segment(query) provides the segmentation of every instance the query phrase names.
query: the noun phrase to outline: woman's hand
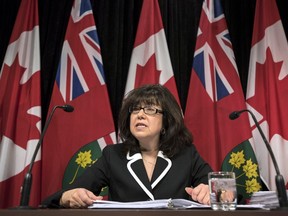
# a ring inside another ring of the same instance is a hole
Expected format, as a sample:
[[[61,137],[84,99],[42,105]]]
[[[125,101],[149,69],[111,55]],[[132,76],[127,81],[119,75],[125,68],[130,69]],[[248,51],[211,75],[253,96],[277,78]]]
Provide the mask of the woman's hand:
[[[233,191],[228,191],[230,190],[224,191],[226,190],[222,191],[220,189],[220,193],[218,194],[220,194],[219,198],[220,200],[218,201],[223,202],[232,202],[236,199],[235,198]]]
[[[192,199],[202,204],[209,205],[210,205],[210,199],[209,186],[204,184],[199,184],[198,186],[194,188],[190,187],[186,187],[185,189],[187,193],[191,196]]]
[[[86,208],[93,203],[94,200],[101,200],[104,198],[101,196],[96,196],[90,191],[86,189],[82,188],[79,188],[75,189],[69,190],[63,193],[61,198],[60,201],[60,205],[67,208]]]

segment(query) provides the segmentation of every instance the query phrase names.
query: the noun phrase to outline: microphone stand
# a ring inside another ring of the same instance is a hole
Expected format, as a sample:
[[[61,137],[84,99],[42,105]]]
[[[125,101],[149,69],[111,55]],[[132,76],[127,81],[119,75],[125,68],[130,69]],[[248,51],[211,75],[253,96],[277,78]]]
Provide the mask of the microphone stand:
[[[42,144],[44,136],[49,125],[51,120],[54,113],[57,108],[60,108],[67,112],[71,112],[75,109],[72,106],[68,105],[61,106],[57,105],[58,106],[54,106],[47,120],[43,129],[43,131],[40,136],[39,140],[35,149],[30,163],[29,168],[24,178],[22,187],[21,188],[21,192],[20,205],[15,208],[18,209],[31,209],[34,207],[29,206],[30,193],[32,184],[32,169],[38,152],[40,147]]]
[[[278,197],[280,208],[277,208],[283,210],[288,210],[288,207],[287,194],[284,179],[280,172],[278,165],[271,147],[264,134],[255,116],[250,110],[246,109],[247,110],[236,111],[230,114],[230,119],[233,120],[239,117],[241,113],[246,112],[248,112],[251,116],[257,128],[260,133],[261,137],[263,140],[269,153],[276,171],[275,181],[277,190]]]

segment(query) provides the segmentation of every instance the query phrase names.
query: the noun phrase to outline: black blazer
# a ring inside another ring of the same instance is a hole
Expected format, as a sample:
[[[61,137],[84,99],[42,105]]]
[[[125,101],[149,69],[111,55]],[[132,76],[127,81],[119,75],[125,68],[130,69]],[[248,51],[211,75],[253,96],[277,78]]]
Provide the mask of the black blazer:
[[[107,145],[103,150],[102,155],[92,166],[86,169],[82,176],[77,179],[71,186],[60,191],[47,198],[42,204],[49,207],[54,207],[59,206],[59,201],[63,192],[73,188],[85,188],[98,195],[102,187],[109,186],[109,200],[120,201],[137,201],[172,198],[180,198],[189,199],[189,195],[185,192],[185,187],[196,186],[201,183],[208,184],[208,172],[212,171],[211,167],[200,157],[194,145],[187,147],[172,158],[165,157],[161,151],[158,154],[157,160],[151,181],[151,183],[148,179],[142,158],[141,153],[132,154],[132,155],[124,153],[123,144]]]

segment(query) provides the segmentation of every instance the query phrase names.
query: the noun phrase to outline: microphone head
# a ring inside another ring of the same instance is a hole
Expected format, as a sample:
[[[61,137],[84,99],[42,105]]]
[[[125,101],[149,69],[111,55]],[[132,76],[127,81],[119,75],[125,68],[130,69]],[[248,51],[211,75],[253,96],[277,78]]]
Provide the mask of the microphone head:
[[[240,115],[240,112],[236,111],[235,111],[233,112],[229,115],[229,117],[232,121],[233,120],[237,119]]]
[[[66,112],[73,112],[74,111],[74,107],[70,105],[66,104],[60,107]]]

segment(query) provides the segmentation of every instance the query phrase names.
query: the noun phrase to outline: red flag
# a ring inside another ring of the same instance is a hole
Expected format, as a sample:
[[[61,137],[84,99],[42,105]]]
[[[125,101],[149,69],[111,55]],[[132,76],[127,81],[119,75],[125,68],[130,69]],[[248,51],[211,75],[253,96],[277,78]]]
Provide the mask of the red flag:
[[[143,1],[143,3],[138,26],[137,33],[132,54],[126,86],[125,95],[133,89],[145,84],[155,84],[159,83],[167,87],[175,97],[179,104],[179,99],[175,81],[173,71],[166,39],[159,7],[158,0],[150,0],[148,1]]]
[[[41,127],[41,100],[40,77],[40,55],[39,32],[38,9],[38,1],[34,0],[23,0],[20,5],[17,17],[4,60],[0,74],[0,208],[5,208],[20,205],[20,190],[26,173],[36,146],[40,137]],[[40,202],[40,161],[41,156],[39,152],[36,158],[36,162],[33,167],[33,179],[30,197],[30,206],[37,206]]]
[[[220,0],[205,0],[203,3],[194,58],[186,109],[184,121],[193,134],[194,142],[203,158],[211,165],[214,170],[235,171],[237,184],[237,193],[242,196],[244,200],[250,198],[253,193],[261,189],[258,165],[253,149],[249,141],[252,136],[249,126],[249,122],[247,113],[243,113],[240,118],[234,121],[229,120],[229,116],[233,111],[242,110],[246,108],[244,96],[236,65],[231,42]]]
[[[229,119],[229,115],[232,111],[245,109],[245,101],[235,61],[234,55],[224,14],[219,0],[211,1],[205,0],[203,3],[197,39],[192,71],[190,81],[190,85],[185,113],[185,123],[191,131],[193,135],[195,144],[200,153],[207,162],[211,165],[214,170],[220,170],[222,162],[227,154],[236,146],[251,137],[251,133],[249,130],[249,124],[247,114],[243,114],[236,122]]]
[[[43,148],[43,161],[42,198],[44,198],[67,184],[73,182],[80,172],[96,160],[100,153],[94,151],[103,149],[106,144],[111,144],[116,142],[114,125],[104,74],[100,47],[97,34],[93,13],[91,7],[90,0],[75,0],[71,12],[62,51],[50,104],[49,111],[56,105],[70,104],[75,108],[73,113],[67,113],[62,110],[56,111],[44,139]],[[74,160],[77,155],[81,159]],[[85,147],[85,151],[81,148]]]
[[[249,73],[246,98],[247,102],[247,108],[253,111],[274,153],[279,166],[280,171],[286,181],[286,186],[288,189],[288,171],[287,167],[288,147],[288,75],[288,44],[278,11],[277,5],[275,1],[257,1],[255,14],[253,34],[250,58]],[[270,157],[263,141],[253,122],[254,121],[250,121],[255,143],[254,147],[260,168],[260,173],[264,181],[271,190],[276,190],[275,181],[276,172]]]

